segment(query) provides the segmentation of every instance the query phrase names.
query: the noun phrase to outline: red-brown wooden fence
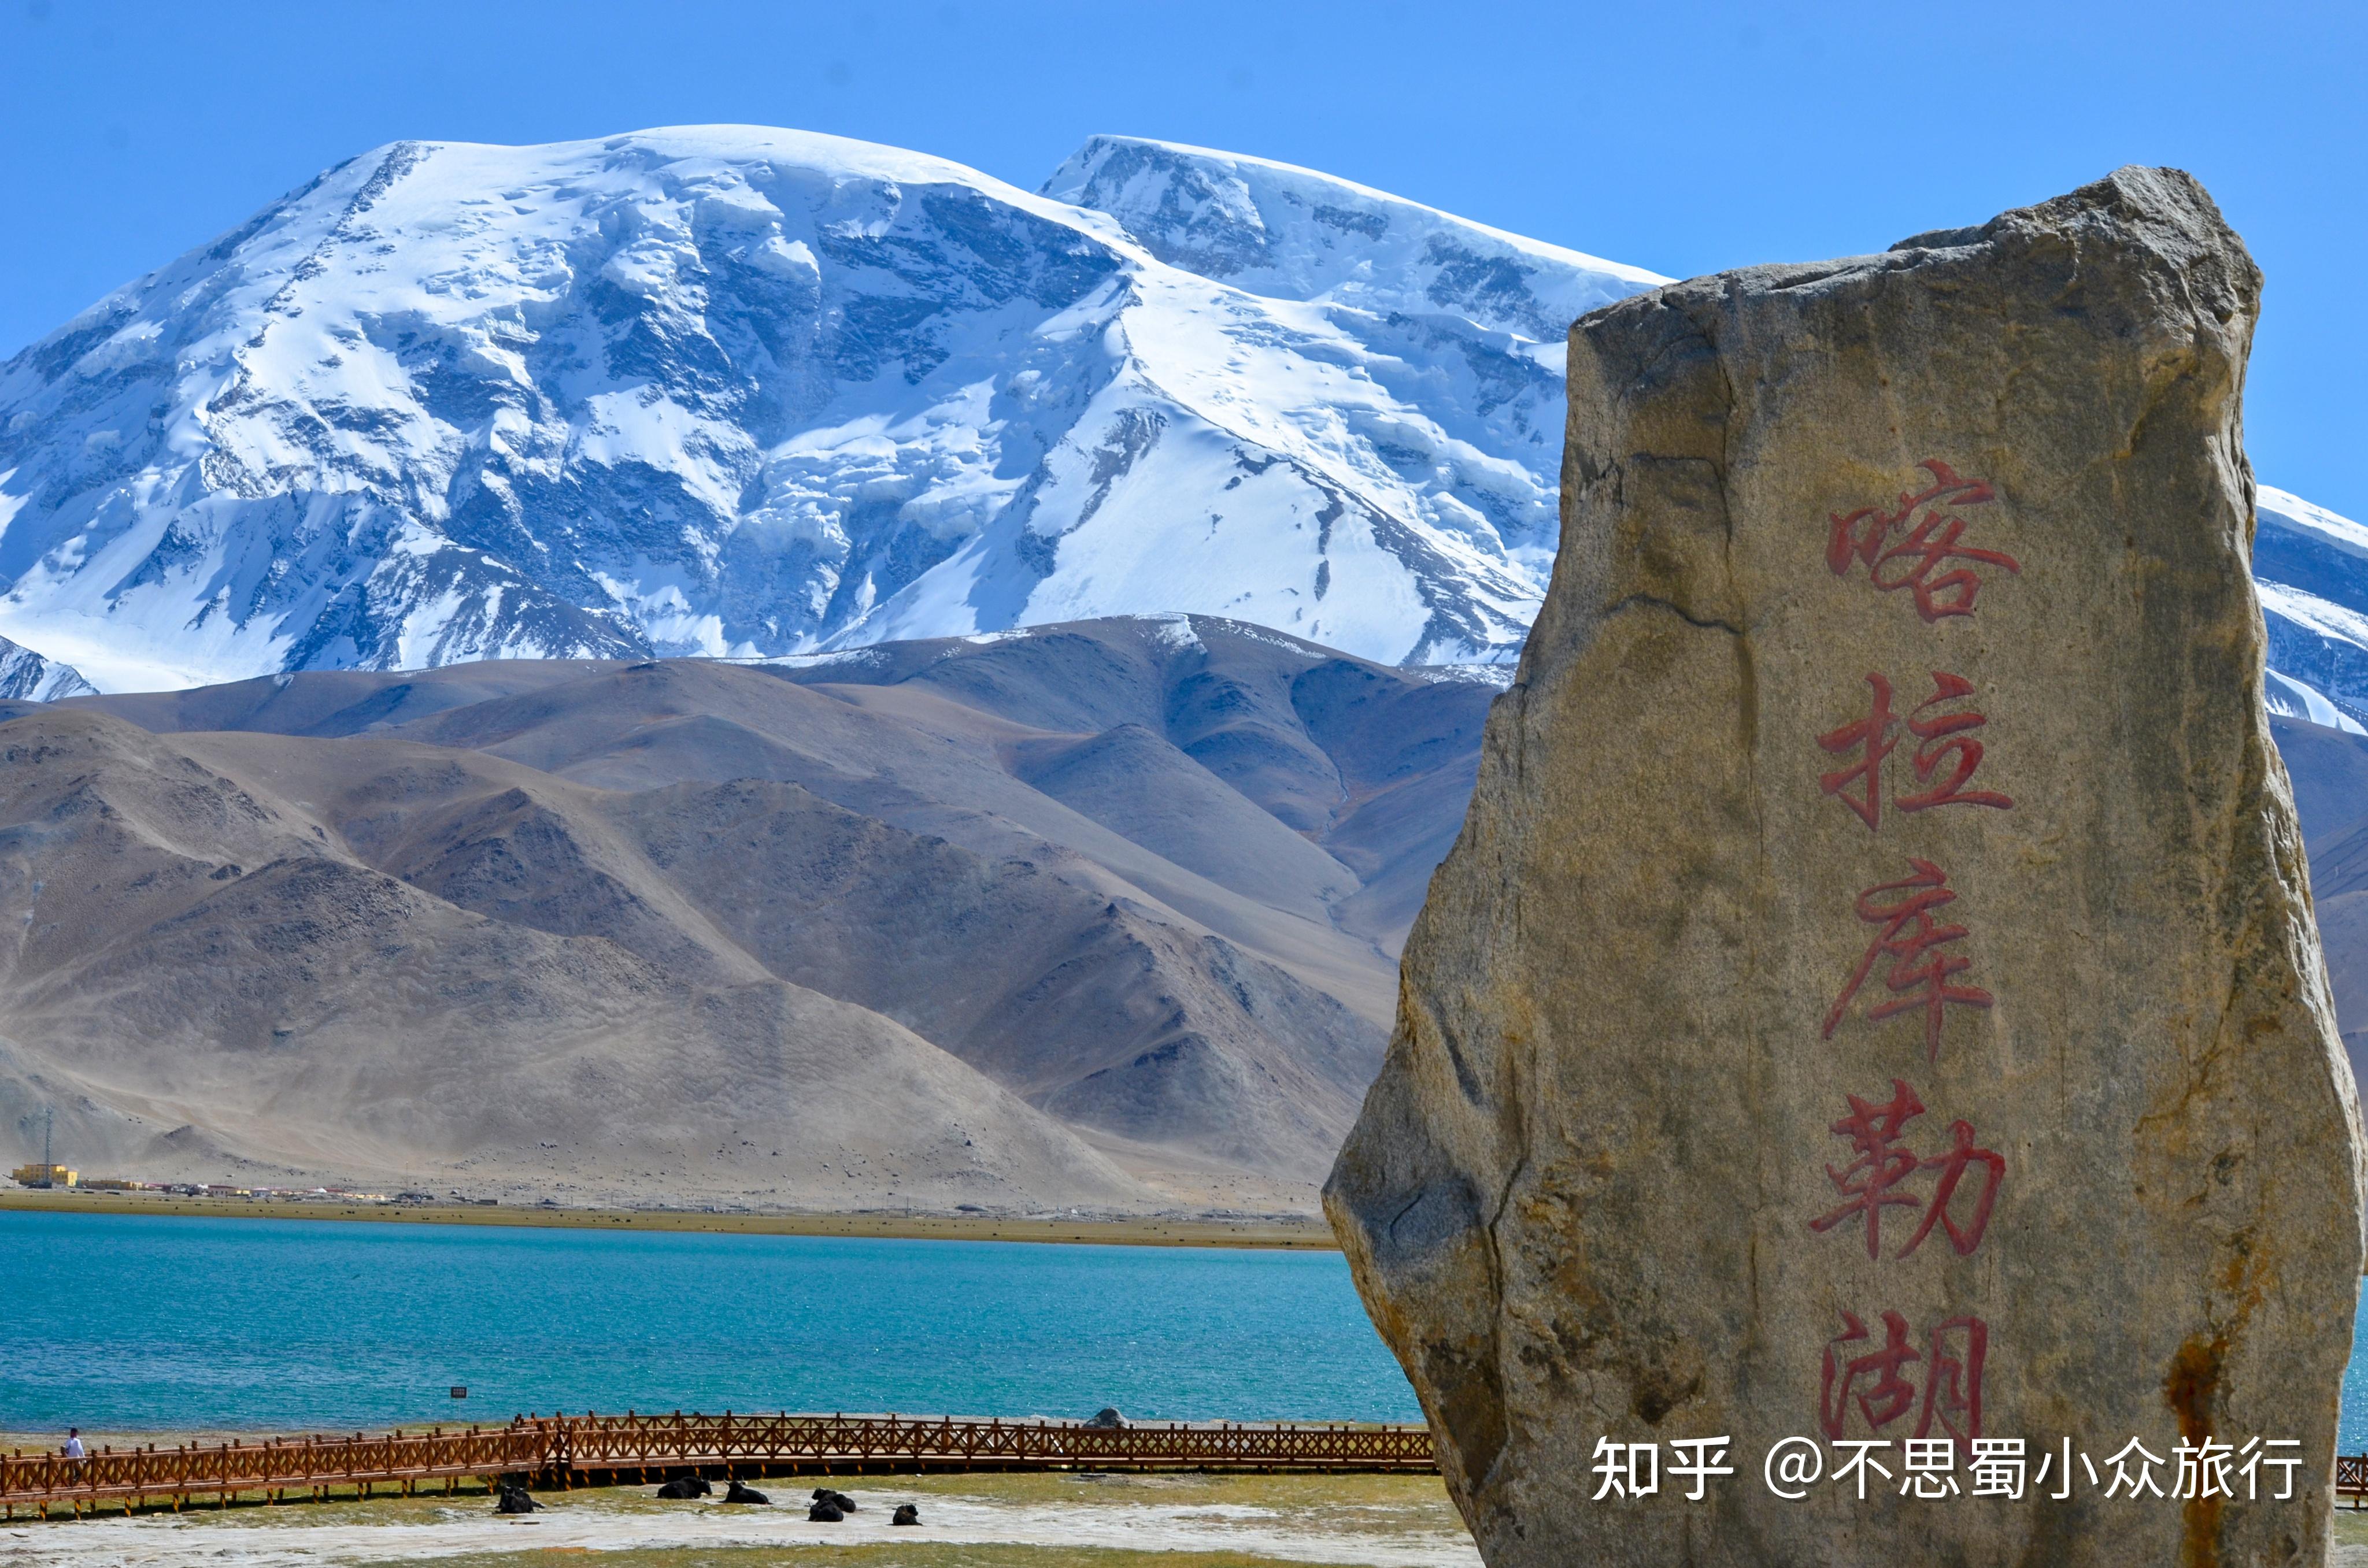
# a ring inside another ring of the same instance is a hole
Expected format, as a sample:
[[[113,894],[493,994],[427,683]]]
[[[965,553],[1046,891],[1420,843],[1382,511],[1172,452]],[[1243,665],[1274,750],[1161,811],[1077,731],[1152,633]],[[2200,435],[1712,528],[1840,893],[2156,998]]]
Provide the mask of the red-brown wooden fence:
[[[50,1454],[0,1458],[0,1508],[6,1515],[155,1505],[324,1496],[336,1488],[365,1496],[388,1486],[411,1494],[421,1483],[514,1476],[543,1487],[642,1482],[695,1471],[724,1476],[813,1472],[1084,1470],[1099,1471],[1427,1471],[1437,1468],[1430,1435],[1421,1426],[1334,1424],[1135,1423],[1111,1428],[1060,1422],[856,1415],[736,1415],[521,1416],[506,1426],[293,1437],[101,1450],[78,1460]]]

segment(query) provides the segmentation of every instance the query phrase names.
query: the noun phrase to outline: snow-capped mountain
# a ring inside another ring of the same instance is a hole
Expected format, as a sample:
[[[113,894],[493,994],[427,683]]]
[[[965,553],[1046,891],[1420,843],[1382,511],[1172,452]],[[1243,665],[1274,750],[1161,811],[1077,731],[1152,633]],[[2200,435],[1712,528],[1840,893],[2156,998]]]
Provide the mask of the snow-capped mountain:
[[[695,128],[531,148],[404,142],[358,158],[97,305],[0,369],[0,630],[118,690],[316,667],[412,667],[498,655],[771,654],[1140,610],[1222,612],[1390,662],[1503,661],[1518,647],[1542,593],[1555,540],[1564,327],[1576,312],[1658,281],[1653,275],[1517,238],[1309,172],[1152,143],[1095,141],[1053,180],[1070,199],[1030,194],[946,161],[836,138],[749,128]]]
[[[1191,611],[1268,625],[1374,660],[1440,664],[1508,662],[1540,600],[1556,544],[1565,329],[1581,312],[1662,280],[1302,168],[1157,142],[1096,136],[1033,195],[946,161],[836,137],[707,126],[529,148],[404,142],[359,157],[103,301],[0,368],[0,630],[25,652],[0,654],[6,696],[184,686],[304,668],[416,668],[493,656],[717,654],[755,658],[1121,614]],[[2346,728],[2368,720],[2368,529],[2265,487],[2256,565],[2271,629],[2272,708]]]

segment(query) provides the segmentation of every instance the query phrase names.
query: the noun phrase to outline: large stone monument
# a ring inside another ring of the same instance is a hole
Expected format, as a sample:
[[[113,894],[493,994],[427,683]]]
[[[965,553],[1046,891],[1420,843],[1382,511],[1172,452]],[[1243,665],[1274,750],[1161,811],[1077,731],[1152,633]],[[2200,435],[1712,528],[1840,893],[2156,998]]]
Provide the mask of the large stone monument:
[[[1361,1292],[1424,1401],[1452,1487],[1490,1564],[2271,1564],[2324,1557],[2338,1407],[2363,1255],[2360,1113],[2332,1020],[2290,790],[2262,712],[2263,631],[2247,567],[2253,515],[2238,407],[2260,275],[2204,191],[2183,173],[2132,168],[2056,200],[1848,261],[1750,269],[1676,284],[1594,312],[1572,329],[1562,553],[1516,682],[1490,715],[1476,797],[1406,949],[1397,1037],[1326,1193]]]

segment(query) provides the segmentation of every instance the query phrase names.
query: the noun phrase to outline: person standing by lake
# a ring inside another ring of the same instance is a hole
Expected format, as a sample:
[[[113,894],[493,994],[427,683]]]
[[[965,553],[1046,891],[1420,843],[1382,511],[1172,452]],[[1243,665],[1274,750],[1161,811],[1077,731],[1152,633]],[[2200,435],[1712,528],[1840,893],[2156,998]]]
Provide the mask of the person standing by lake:
[[[85,1448],[79,1436],[78,1427],[70,1426],[68,1437],[61,1450],[62,1456],[67,1460],[78,1461],[85,1458]]]

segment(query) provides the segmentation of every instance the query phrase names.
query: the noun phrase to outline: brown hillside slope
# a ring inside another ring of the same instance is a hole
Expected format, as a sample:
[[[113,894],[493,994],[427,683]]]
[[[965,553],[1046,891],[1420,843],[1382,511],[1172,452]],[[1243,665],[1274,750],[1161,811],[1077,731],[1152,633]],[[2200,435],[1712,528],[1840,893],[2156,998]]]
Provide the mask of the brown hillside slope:
[[[0,835],[28,850],[15,888],[48,940],[5,975],[0,1137],[25,1145],[40,1102],[72,1103],[77,1139],[111,1159],[182,1175],[334,1177],[562,1198],[999,1208],[1305,1205],[1377,1063],[1398,937],[1458,821],[1487,686],[1417,678],[1231,622],[1117,620],[748,667],[701,662],[489,664],[409,674],[326,673],[37,708],[0,729]],[[112,809],[142,824],[137,846],[54,833],[69,779],[96,770]],[[95,885],[68,919],[53,888],[87,871]]]
[[[470,911],[360,861],[308,804],[222,766],[223,744],[186,747],[102,714],[55,710],[0,725],[0,899],[23,911],[0,966],[9,1040],[0,1086],[19,1123],[34,1098],[59,1102],[83,1162],[204,1166],[210,1159],[370,1180],[451,1180],[600,1202],[651,1190],[812,1204],[882,1196],[928,1207],[962,1202],[1140,1204],[1149,1195],[1073,1135],[955,1059],[887,1019],[763,972],[654,962],[606,935],[564,935]]]
[[[41,1107],[58,1107],[60,1147],[85,1165],[211,1179],[351,1181],[578,1201],[1125,1209],[1304,1206],[1373,1069],[1399,941],[1463,816],[1490,687],[1376,667],[1259,629],[1199,619],[1087,622],[1009,636],[891,645],[774,665],[492,663],[412,673],[326,672],[191,690],[0,709],[0,1157],[37,1155]],[[2272,725],[2296,784],[2340,1010],[2356,1055],[2368,1040],[2368,743],[2282,718]]]

